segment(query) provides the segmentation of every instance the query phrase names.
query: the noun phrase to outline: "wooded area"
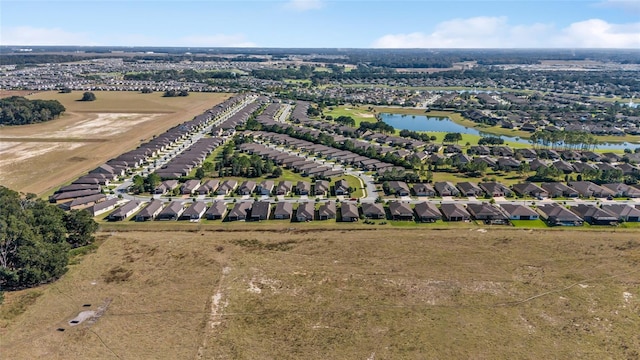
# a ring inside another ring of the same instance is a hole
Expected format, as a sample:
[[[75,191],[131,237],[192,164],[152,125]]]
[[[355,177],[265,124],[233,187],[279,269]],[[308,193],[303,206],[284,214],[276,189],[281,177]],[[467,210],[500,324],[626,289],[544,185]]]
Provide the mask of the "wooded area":
[[[37,198],[32,194],[23,196],[5,187],[0,186],[0,289],[17,289],[30,287],[56,279],[66,272],[70,249],[91,244],[94,240],[93,233],[97,230],[98,226],[89,213],[83,210],[73,210],[67,213],[57,207]]]
[[[13,96],[8,98],[0,99],[0,124],[5,125],[20,125],[44,122],[51,120],[61,115],[66,109],[61,103],[56,100],[29,100],[23,97],[17,96]]]

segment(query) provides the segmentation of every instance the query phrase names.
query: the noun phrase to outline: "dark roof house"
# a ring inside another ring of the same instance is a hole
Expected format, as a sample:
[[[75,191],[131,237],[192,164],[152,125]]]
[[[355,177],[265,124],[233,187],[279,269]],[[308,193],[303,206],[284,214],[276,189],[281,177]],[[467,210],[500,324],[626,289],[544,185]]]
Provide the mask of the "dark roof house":
[[[422,222],[434,222],[441,219],[442,215],[435,205],[429,202],[421,202],[416,204],[414,210],[416,215],[416,219]]]

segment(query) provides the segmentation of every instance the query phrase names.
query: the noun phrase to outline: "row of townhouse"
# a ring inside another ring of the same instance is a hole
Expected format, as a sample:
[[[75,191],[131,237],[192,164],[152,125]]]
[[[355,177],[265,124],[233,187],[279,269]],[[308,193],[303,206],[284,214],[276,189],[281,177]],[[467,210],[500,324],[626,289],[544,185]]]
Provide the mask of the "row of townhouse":
[[[587,198],[593,197],[597,198],[620,197],[636,198],[640,197],[640,187],[636,185],[629,185],[622,183],[610,183],[599,185],[589,181],[570,181],[566,184],[561,182],[550,182],[537,184],[532,182],[522,182],[509,187],[498,182],[483,182],[479,183],[469,182],[459,182],[455,184],[448,181],[437,182],[433,184],[425,183],[408,184],[402,181],[388,181],[388,193],[399,196],[423,196],[432,197],[436,196],[469,197],[487,196],[492,197],[509,197],[513,195],[517,195],[522,197],[549,198],[563,197],[572,198],[582,197]]]
[[[203,181],[194,179],[188,180],[181,184],[176,180],[164,180],[154,190],[154,194],[165,194],[179,187],[182,195],[222,195],[227,196],[233,193],[240,195],[249,195],[253,194],[265,196],[276,195],[286,196],[292,193],[299,195],[330,196],[332,193],[336,195],[349,195],[349,186],[347,181],[343,179],[337,180],[333,185],[327,180],[323,180],[319,179],[314,182],[300,181],[294,184],[292,181],[284,180],[278,182],[268,179],[258,182],[251,180],[240,182],[234,179],[219,180],[217,179],[211,179]]]
[[[180,220],[197,221],[204,218],[210,220],[243,221],[261,221],[271,219],[304,222],[319,220],[336,219],[336,202],[325,202],[317,205],[313,202],[300,202],[294,210],[294,203],[282,201],[278,202],[274,205],[267,201],[245,202],[234,203],[231,208],[223,201],[215,201],[208,203],[201,201],[188,202],[178,201],[172,201],[165,205],[162,201],[156,199],[146,203],[131,201],[125,203],[113,211],[105,218],[109,221],[122,221],[129,219],[139,222],[157,220]]]

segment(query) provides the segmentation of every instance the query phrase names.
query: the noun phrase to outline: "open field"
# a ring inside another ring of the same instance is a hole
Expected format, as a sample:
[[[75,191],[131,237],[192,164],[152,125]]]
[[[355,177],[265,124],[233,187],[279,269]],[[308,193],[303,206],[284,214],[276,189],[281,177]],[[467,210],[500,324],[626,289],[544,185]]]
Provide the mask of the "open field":
[[[144,94],[132,92],[96,92],[97,101],[91,102],[83,102],[77,101],[82,95],[78,92],[63,94],[51,91],[38,93],[28,97],[32,99],[54,99],[59,101],[68,109],[61,118],[45,123],[13,127],[3,127],[0,133],[0,184],[18,191],[43,194],[60,185],[72,180],[109,159],[136,147],[141,143],[177,124],[188,120],[228,98],[230,94],[204,93],[192,93],[187,97],[163,98],[162,93]]]
[[[593,359],[637,357],[640,341],[638,330],[640,303],[640,243],[635,232],[561,232],[541,230],[456,229],[429,231],[407,228],[352,231],[289,231],[282,227],[273,231],[119,232],[101,233],[104,242],[96,251],[85,256],[58,282],[35,289],[8,294],[0,313],[0,331],[3,352],[15,359],[47,358],[138,359],[176,358],[259,359],[348,359],[449,358],[512,359],[571,358]],[[103,314],[72,327],[68,322],[87,309]]]

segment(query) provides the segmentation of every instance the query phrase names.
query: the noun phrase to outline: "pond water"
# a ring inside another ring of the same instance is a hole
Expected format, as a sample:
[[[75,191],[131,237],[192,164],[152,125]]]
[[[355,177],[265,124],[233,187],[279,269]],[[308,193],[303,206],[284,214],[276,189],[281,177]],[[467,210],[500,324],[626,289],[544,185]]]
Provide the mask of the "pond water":
[[[483,132],[476,129],[463,126],[454,122],[450,118],[444,117],[436,117],[420,115],[390,114],[388,113],[380,113],[381,120],[397,129],[404,129],[414,131],[437,132],[457,132],[465,134],[469,134],[483,136],[497,136],[507,141],[528,144],[530,144],[528,140],[517,137],[513,137],[501,135],[497,135]],[[628,148],[632,149],[640,147],[640,144],[633,144],[625,142],[623,143],[603,143],[598,145],[598,149],[623,149]]]

